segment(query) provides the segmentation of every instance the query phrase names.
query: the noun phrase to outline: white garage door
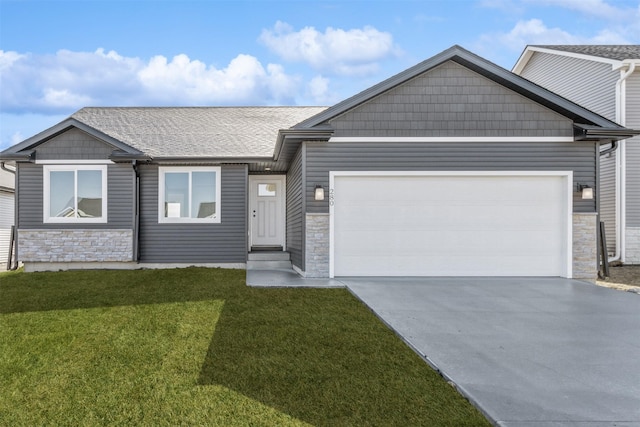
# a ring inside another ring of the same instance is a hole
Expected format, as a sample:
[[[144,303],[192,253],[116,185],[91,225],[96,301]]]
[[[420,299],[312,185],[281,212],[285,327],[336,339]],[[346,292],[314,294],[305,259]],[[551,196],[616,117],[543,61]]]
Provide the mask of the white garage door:
[[[556,276],[571,277],[570,254],[571,206],[569,201],[571,176],[569,172],[561,176],[541,174],[525,175],[483,175],[454,174],[448,175],[399,175],[392,173],[384,175],[366,175],[332,172],[331,243],[332,272],[334,276]]]

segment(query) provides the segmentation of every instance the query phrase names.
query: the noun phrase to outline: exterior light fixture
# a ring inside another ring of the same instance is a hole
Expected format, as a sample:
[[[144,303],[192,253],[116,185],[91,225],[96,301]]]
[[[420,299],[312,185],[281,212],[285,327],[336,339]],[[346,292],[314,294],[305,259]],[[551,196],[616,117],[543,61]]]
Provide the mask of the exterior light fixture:
[[[317,201],[321,201],[325,199],[324,191],[323,187],[320,185],[316,185],[315,188],[314,195],[314,199]]]
[[[578,192],[581,193],[581,198],[586,200],[590,200],[594,198],[594,189],[588,185],[578,183],[577,186]]]

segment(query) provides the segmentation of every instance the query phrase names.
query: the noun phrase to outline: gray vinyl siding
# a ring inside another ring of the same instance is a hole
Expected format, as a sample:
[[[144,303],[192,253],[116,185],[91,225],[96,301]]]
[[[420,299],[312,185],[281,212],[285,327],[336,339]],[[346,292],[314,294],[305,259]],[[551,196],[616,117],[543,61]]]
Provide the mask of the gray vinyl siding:
[[[18,228],[27,229],[133,229],[133,199],[134,173],[130,164],[113,164],[107,166],[107,201],[108,211],[107,216],[108,222],[104,224],[88,223],[84,224],[80,223],[73,224],[43,223],[43,165],[28,163],[19,163],[18,184],[19,191],[18,196],[19,221]]]
[[[491,80],[452,61],[449,61],[396,87],[330,121],[335,130],[334,137],[364,137],[374,135],[378,137],[413,137],[486,136],[500,137],[519,136],[573,136],[573,128],[570,120]]]
[[[36,158],[39,160],[83,160],[108,159],[115,148],[76,128],[72,128],[40,145],[36,148]]]
[[[303,181],[303,166],[302,161],[304,146],[301,146],[293,159],[287,175],[286,214],[287,221],[286,232],[286,247],[291,256],[292,264],[304,271],[304,241],[303,237],[304,219],[304,204],[302,195]]]
[[[146,263],[246,263],[247,247],[247,165],[221,166],[221,222],[217,224],[159,224],[158,219],[158,165],[145,165],[140,167],[140,221],[140,261]]]
[[[512,142],[484,143],[419,142],[412,143],[318,143],[306,142],[306,182],[305,193],[307,213],[329,213],[329,200],[315,201],[313,197],[313,191],[316,184],[329,187],[329,171],[471,171],[492,170],[561,171],[570,170],[574,172],[574,184],[578,182],[596,186],[596,155],[597,145],[592,142],[536,143]],[[573,212],[595,212],[595,200],[582,200],[577,192],[573,192]]]
[[[525,78],[574,102],[611,120],[615,120],[615,84],[619,77],[619,71],[613,71],[611,64],[539,52],[535,52],[520,75]]]
[[[627,181],[626,186],[626,214],[626,225],[629,227],[640,227],[640,135],[626,141],[626,177]],[[636,70],[632,75],[627,78],[626,85],[626,126],[633,129],[640,129],[640,70]]]
[[[616,211],[615,206],[616,194],[615,190],[616,182],[616,175],[615,171],[617,151],[600,157],[600,172],[599,176],[600,182],[597,188],[597,192],[600,198],[600,220],[605,222],[605,226],[607,249],[610,254],[615,253],[616,241]]]

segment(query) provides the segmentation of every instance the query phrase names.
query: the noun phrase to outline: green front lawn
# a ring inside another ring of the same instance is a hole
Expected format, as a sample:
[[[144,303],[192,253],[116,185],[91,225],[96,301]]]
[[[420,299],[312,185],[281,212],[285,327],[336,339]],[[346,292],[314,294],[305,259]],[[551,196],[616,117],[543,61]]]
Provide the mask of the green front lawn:
[[[258,289],[245,286],[245,271],[191,268],[176,270],[110,271],[86,271],[47,273],[0,273],[0,425],[306,425],[490,425],[481,415],[345,289]]]

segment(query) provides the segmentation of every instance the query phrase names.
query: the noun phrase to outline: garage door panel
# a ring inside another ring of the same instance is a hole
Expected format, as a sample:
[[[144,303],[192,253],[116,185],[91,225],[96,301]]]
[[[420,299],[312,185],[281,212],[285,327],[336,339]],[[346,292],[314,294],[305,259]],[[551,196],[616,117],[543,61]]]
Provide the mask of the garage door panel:
[[[562,275],[566,268],[567,211],[566,204],[566,177],[560,176],[355,176],[336,176],[334,180],[333,233],[333,262],[335,275],[427,275],[438,276],[461,275],[512,275],[553,276]]]
[[[540,276],[540,265],[549,261],[545,256],[512,257],[497,266],[495,258],[488,256],[467,256],[459,255],[455,256],[435,255],[426,258],[422,256],[411,255],[401,258],[390,259],[382,254],[376,258],[376,262],[364,268],[357,267],[350,269],[350,273],[342,276],[398,276],[398,274],[390,274],[390,270],[404,270],[403,276],[425,276],[425,269],[429,271],[428,276],[496,276],[496,267],[500,267],[501,276]],[[370,261],[369,257],[363,259],[357,256],[344,258],[343,262],[350,267],[362,265]],[[558,269],[562,268],[562,263],[558,262],[553,266]],[[451,274],[454,267],[455,274]]]

